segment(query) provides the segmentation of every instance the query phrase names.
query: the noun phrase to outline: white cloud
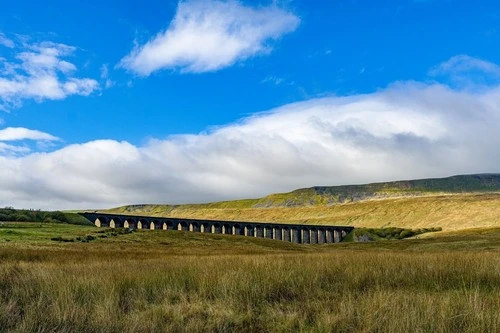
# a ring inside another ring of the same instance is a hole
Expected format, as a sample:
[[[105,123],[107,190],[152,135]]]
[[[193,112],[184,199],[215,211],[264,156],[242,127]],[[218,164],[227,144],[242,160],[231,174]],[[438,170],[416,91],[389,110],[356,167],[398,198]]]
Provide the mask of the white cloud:
[[[500,83],[500,66],[494,63],[481,59],[465,55],[458,55],[452,57],[448,60],[436,66],[429,71],[429,75],[436,77],[446,77],[450,79],[451,83],[461,87],[477,87],[481,88],[486,85],[496,84]]]
[[[107,89],[112,87],[113,85],[114,87],[115,82],[110,79],[109,76],[109,71],[108,66],[107,64],[103,64],[100,69],[100,77],[103,82],[104,82],[104,87]]]
[[[9,60],[0,57],[0,109],[7,110],[21,105],[24,99],[33,99],[39,102],[47,99],[54,100],[63,99],[71,95],[80,95],[87,96],[99,88],[97,81],[89,78],[79,78],[72,76],[77,69],[73,63],[67,62],[64,58],[72,55],[76,49],[71,46],[49,42],[43,42],[35,45],[23,44],[22,50],[16,53],[15,59]]]
[[[119,65],[133,72],[143,76],[149,76],[152,72],[162,69],[178,69],[182,72],[200,73],[214,71],[230,66],[236,62],[256,55],[270,52],[272,46],[270,42],[296,29],[300,21],[297,16],[274,5],[266,7],[247,7],[236,1],[194,0],[179,2],[176,14],[166,31],[161,32],[144,45],[135,47],[130,54],[123,58]]]
[[[1,33],[0,34],[0,45],[6,47],[10,48],[14,48],[15,45],[14,42],[6,37],[5,34]]]
[[[317,185],[335,185],[480,172],[498,172],[500,137],[497,132],[500,125],[500,86],[477,92],[450,89],[447,85],[403,82],[372,94],[315,99],[288,105],[218,128],[211,132],[194,135],[180,135],[161,140],[152,140],[141,146],[110,140],[101,140],[70,146],[48,153],[33,153],[21,157],[11,156],[0,157],[0,206],[10,205],[18,207],[49,208],[79,208],[108,207],[131,203],[168,203],[199,202],[246,197],[256,197],[270,193]]]
[[[500,77],[500,67],[496,64],[477,58],[472,57],[467,55],[458,55],[452,57],[448,60],[442,63],[433,69],[431,73],[435,74],[444,73],[448,73],[467,72],[471,70],[479,70],[485,73],[492,74]]]
[[[264,79],[259,82],[262,83],[270,83],[274,85],[278,85],[282,84],[285,80],[286,79],[277,76],[271,75],[268,76],[264,78]]]
[[[47,133],[36,130],[31,130],[26,128],[18,127],[8,127],[0,130],[0,141],[12,141],[27,140],[50,141],[56,141],[60,139]]]
[[[31,146],[35,145],[38,151],[45,151],[55,147],[55,142],[60,141],[60,139],[50,134],[36,130],[33,130],[21,127],[8,127],[0,130],[0,156],[6,156],[17,157],[26,155],[32,152]]]
[[[3,142],[0,142],[0,154],[3,155],[12,155],[25,154],[30,152],[29,148],[25,146],[20,146],[7,144]]]

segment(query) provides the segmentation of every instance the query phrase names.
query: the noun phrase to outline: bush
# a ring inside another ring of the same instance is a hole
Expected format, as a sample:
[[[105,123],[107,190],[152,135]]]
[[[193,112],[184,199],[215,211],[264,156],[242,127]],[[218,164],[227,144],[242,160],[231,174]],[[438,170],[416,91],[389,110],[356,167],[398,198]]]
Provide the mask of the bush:
[[[405,230],[404,230],[400,233],[400,237],[402,238],[406,238],[411,237],[415,235],[415,232],[411,230],[407,229]]]
[[[86,219],[84,217],[74,213],[64,213],[59,211],[55,211],[47,212],[49,211],[31,210],[16,210],[9,207],[7,208],[0,208],[0,221],[7,221],[30,222],[53,223],[66,223],[86,225],[91,225],[91,223]]]
[[[72,238],[65,238],[58,236],[59,237],[55,237],[51,238],[52,241],[67,242],[74,242],[74,239]]]
[[[354,236],[351,241],[364,242],[368,241],[397,239],[398,240],[415,236],[423,233],[439,231],[443,230],[440,227],[434,228],[408,229],[392,227],[388,228],[355,228],[353,232]]]

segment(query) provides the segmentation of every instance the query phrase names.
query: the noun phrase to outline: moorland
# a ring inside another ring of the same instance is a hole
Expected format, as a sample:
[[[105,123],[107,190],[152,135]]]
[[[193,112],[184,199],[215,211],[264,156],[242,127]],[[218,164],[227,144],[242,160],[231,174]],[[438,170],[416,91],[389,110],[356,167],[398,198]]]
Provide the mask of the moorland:
[[[342,198],[333,190],[313,188],[309,194],[277,194],[265,198],[199,205],[137,205],[117,208],[113,211],[177,215],[206,218],[213,216],[271,220],[351,224],[366,227],[442,228],[442,231],[421,233],[406,239],[314,245],[290,243],[250,237],[163,230],[138,230],[98,228],[81,220],[74,214],[49,215],[28,211],[23,214],[37,221],[0,222],[0,331],[13,332],[260,332],[500,332],[500,195],[490,175],[466,180],[473,187],[444,188],[442,183],[433,190],[418,188],[393,190],[359,191]],[[482,188],[477,188],[478,178]]]
[[[189,232],[173,231],[101,229],[91,226],[15,222],[0,226],[0,329],[6,332],[275,332],[307,331],[332,332],[495,332],[500,330],[500,228],[434,233],[415,239],[322,245],[303,245],[241,236],[200,234]]]

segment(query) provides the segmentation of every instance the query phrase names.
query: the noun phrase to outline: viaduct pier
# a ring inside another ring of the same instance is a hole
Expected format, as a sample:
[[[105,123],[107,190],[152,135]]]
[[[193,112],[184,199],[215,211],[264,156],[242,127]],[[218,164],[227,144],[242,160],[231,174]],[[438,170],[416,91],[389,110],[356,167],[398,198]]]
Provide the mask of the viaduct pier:
[[[80,214],[99,227],[162,230],[174,230],[218,234],[223,234],[265,238],[290,242],[301,244],[315,244],[338,243],[354,228],[349,226],[311,225],[287,224],[260,222],[251,222],[229,221],[208,220],[160,217],[125,215],[121,215],[90,212],[80,213]]]

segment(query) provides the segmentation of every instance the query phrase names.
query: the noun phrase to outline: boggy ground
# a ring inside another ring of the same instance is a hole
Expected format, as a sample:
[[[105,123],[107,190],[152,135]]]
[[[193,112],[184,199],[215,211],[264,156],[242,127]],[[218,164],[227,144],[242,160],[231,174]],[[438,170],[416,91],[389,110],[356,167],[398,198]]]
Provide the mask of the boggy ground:
[[[207,331],[290,332],[303,331],[328,332],[500,332],[500,229],[486,229],[449,233],[437,233],[417,239],[360,244],[302,245],[246,237],[222,235],[205,235],[173,231],[139,231],[131,233],[121,233],[89,227],[63,225],[5,224],[0,227],[0,332],[184,332]]]

